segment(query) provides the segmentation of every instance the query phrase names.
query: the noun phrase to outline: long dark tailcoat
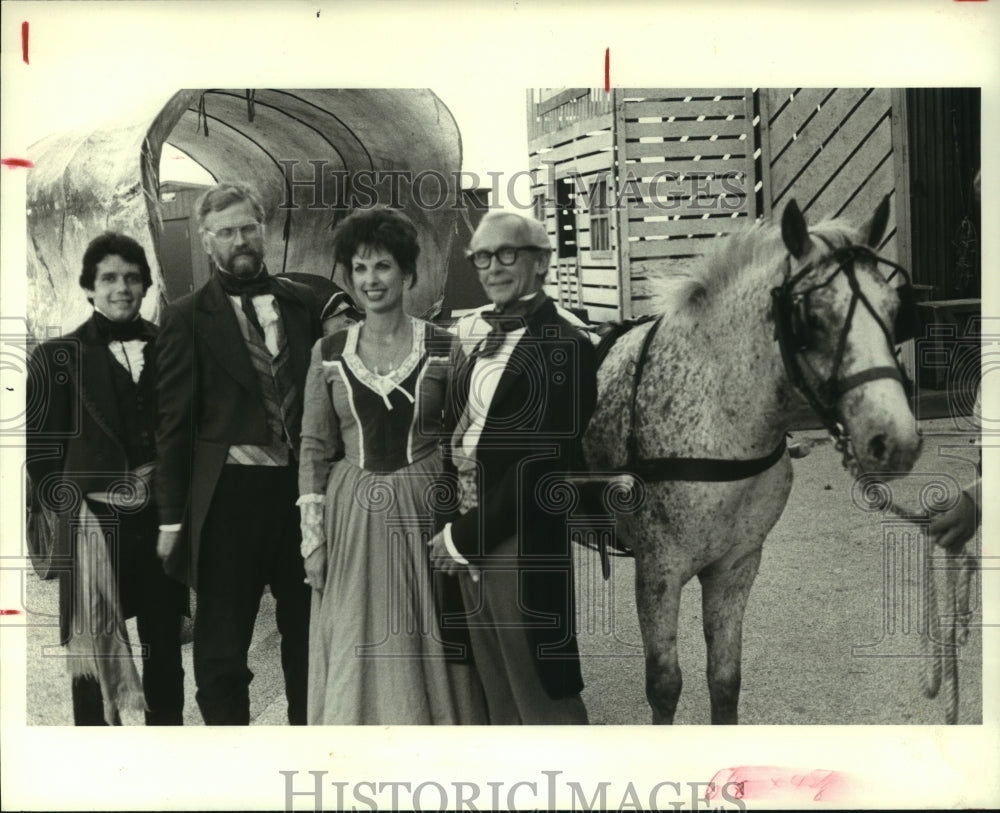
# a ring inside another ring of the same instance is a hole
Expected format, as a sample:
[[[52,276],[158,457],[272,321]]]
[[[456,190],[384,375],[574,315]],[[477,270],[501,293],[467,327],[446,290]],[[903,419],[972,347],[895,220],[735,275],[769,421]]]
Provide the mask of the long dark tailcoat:
[[[181,540],[167,564],[168,573],[192,586],[196,586],[201,533],[230,445],[265,445],[270,438],[260,385],[229,298],[214,275],[203,287],[164,308],[157,347],[159,362],[159,420],[157,430],[158,462],[156,488],[161,524],[182,523]],[[281,279],[284,295],[276,296],[286,336],[295,384],[303,392],[311,347],[322,333],[314,297],[307,286]],[[247,494],[247,500],[268,500],[269,494]],[[299,438],[292,438],[297,453]]]
[[[527,332],[517,344],[501,376],[477,448],[480,506],[465,514],[438,515],[438,525],[452,521],[452,539],[457,549],[473,564],[489,567],[490,551],[498,545],[516,535],[523,596],[510,596],[510,602],[520,601],[536,667],[549,695],[557,699],[578,693],[583,688],[575,632],[572,554],[566,528],[566,512],[558,497],[559,473],[583,471],[582,437],[596,404],[596,371],[593,346],[583,333],[563,318],[549,299],[527,318]],[[457,362],[445,422],[453,427],[467,405],[473,362],[469,358]],[[446,455],[445,476],[455,471]]]
[[[26,464],[35,495],[35,502],[54,512],[59,520],[56,529],[55,566],[60,575],[60,618],[63,638],[68,630],[70,574],[68,564],[71,553],[69,524],[78,513],[84,494],[104,491],[114,484],[126,482],[125,476],[129,470],[124,428],[112,376],[114,361],[96,323],[94,316],[63,337],[43,342],[32,355],[27,385],[28,420],[26,434]],[[151,323],[142,319],[143,338],[147,340],[143,381],[156,376],[154,344],[158,329]],[[155,546],[155,526],[151,526],[149,544]],[[152,432],[152,426],[142,430]]]

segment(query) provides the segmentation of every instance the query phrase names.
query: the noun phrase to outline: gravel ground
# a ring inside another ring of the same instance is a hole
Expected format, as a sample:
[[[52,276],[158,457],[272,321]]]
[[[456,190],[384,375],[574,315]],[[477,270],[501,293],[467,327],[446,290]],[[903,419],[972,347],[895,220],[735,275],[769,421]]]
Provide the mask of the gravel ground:
[[[767,541],[758,578],[751,593],[745,623],[741,722],[745,724],[940,724],[945,720],[943,699],[926,700],[920,691],[917,622],[906,610],[906,590],[886,600],[884,550],[907,545],[913,526],[854,505],[850,480],[822,431],[796,432],[796,438],[812,445],[811,455],[794,462],[795,484],[785,512]],[[644,695],[644,666],[633,596],[634,565],[630,559],[613,558],[612,578],[604,583],[595,553],[578,551],[578,598],[580,641],[586,687],[584,695],[593,724],[648,724],[651,716]],[[27,724],[70,725],[69,682],[56,643],[56,583],[26,575],[28,638]],[[701,632],[700,593],[696,580],[683,591],[679,633],[680,658],[685,681],[675,723],[708,724],[710,707],[704,677],[705,648]],[[284,703],[272,599],[265,594],[251,652],[253,725],[283,725]],[[973,455],[965,439],[934,434],[948,429],[948,421],[925,421],[925,450],[912,476],[893,484],[894,497],[903,505],[918,505],[917,493],[933,473],[949,473],[963,483],[973,477]],[[971,636],[959,653],[960,723],[970,724],[982,721],[982,671],[981,604],[976,600]],[[187,687],[186,724],[201,725],[194,697],[190,642],[184,646]],[[913,588],[912,573],[892,565],[888,583]],[[139,714],[125,719],[126,724],[142,724]]]
[[[786,510],[766,541],[760,571],[750,595],[745,621],[740,723],[749,724],[944,724],[944,698],[927,700],[920,691],[919,640],[914,616],[906,612],[905,595],[915,596],[913,573],[893,566],[889,583],[907,587],[886,600],[883,559],[886,551],[911,544],[914,527],[889,515],[863,510],[852,502],[852,483],[823,431],[796,432],[796,439],[813,445],[809,456],[793,461],[795,481]],[[602,585],[596,554],[583,553],[580,569],[581,648],[584,656],[585,698],[593,724],[647,724],[652,719],[644,695],[644,665],[633,596],[634,567],[631,559],[614,559],[612,580]],[[699,585],[695,579],[683,590],[678,637],[684,683],[675,724],[706,724],[710,722]],[[975,455],[964,438],[934,435],[949,428],[949,421],[926,421],[924,451],[911,476],[891,484],[897,504],[919,506],[918,491],[938,472],[952,475],[964,484],[974,476]],[[960,724],[974,724],[982,721],[982,670],[981,603],[976,599],[970,637],[959,652]],[[587,590],[603,598],[587,605]],[[895,631],[882,619],[895,617]]]

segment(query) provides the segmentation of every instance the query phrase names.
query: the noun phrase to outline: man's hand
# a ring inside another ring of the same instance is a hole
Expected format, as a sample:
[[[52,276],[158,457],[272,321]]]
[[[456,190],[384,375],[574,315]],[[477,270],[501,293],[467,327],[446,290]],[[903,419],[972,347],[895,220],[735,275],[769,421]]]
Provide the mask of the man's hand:
[[[436,570],[451,575],[459,572],[465,567],[468,571],[473,582],[479,582],[479,570],[469,565],[463,565],[452,556],[447,547],[444,537],[444,532],[440,531],[428,543],[432,567]]]
[[[967,492],[963,492],[956,505],[947,511],[931,516],[929,528],[929,534],[932,541],[946,550],[960,549],[973,535],[977,525],[977,508],[974,501]]]
[[[157,554],[161,561],[166,562],[177,546],[180,536],[180,532],[173,530],[160,530],[158,535],[157,544]]]

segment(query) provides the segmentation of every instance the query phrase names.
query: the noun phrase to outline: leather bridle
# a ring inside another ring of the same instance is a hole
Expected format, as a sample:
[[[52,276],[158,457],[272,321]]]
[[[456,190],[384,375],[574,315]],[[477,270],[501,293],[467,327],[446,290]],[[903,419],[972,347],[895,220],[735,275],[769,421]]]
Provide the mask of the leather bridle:
[[[914,296],[908,272],[901,266],[877,255],[867,246],[850,245],[835,249],[823,235],[814,235],[826,245],[829,251],[818,263],[808,263],[793,274],[790,256],[786,257],[786,269],[782,283],[772,290],[772,313],[775,324],[775,335],[786,371],[791,382],[810,404],[834,439],[846,467],[854,465],[849,436],[837,413],[839,401],[846,393],[867,382],[882,379],[898,380],[909,394],[913,385],[894,351],[894,366],[876,366],[844,377],[840,376],[847,340],[859,303],[873,316],[890,347],[912,337],[915,317]],[[648,482],[677,481],[728,481],[748,478],[767,470],[783,456],[786,446],[784,437],[772,452],[762,457],[746,460],[694,458],[644,458],[639,454],[637,431],[637,406],[639,385],[652,341],[663,320],[662,316],[654,320],[643,340],[634,368],[627,420],[625,471],[634,473]],[[809,294],[829,285],[842,272],[847,279],[853,295],[836,346],[830,377],[823,379],[812,368],[804,354],[809,347]],[[886,279],[890,283],[898,272],[905,282],[896,288],[901,303],[892,329],[886,324],[860,287],[855,266],[857,261],[887,265],[893,269]],[[797,288],[806,277],[822,266],[836,262],[836,268],[825,280],[802,289]],[[629,326],[633,327],[649,320],[641,319]]]
[[[772,290],[772,313],[775,324],[775,335],[786,371],[791,382],[810,404],[844,456],[845,468],[854,464],[849,435],[838,415],[838,404],[844,395],[862,384],[881,379],[899,380],[909,395],[913,385],[901,363],[894,345],[912,337],[915,317],[914,296],[908,272],[901,266],[876,254],[866,246],[852,244],[835,249],[823,235],[814,235],[828,247],[829,253],[816,263],[808,263],[793,274],[791,256],[786,257],[786,267],[783,282]],[[831,284],[840,273],[846,277],[852,296],[836,345],[830,375],[824,379],[813,369],[805,355],[811,344],[809,298],[812,293]],[[893,355],[894,365],[872,367],[844,377],[840,375],[848,337],[860,302],[878,324]],[[883,264],[893,268],[887,279],[890,283],[897,273],[903,275],[904,283],[896,288],[900,303],[894,326],[887,325],[860,287],[855,264],[860,261],[876,266]],[[803,280],[823,266],[836,263],[836,269],[822,281],[805,287],[799,287]]]

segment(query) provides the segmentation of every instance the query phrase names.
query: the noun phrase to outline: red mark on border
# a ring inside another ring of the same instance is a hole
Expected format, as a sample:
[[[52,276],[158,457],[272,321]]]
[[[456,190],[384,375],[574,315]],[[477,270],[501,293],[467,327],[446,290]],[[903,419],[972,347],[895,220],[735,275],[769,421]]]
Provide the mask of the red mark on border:
[[[845,773],[821,769],[802,771],[789,768],[769,766],[742,766],[719,770],[713,777],[705,794],[706,802],[722,796],[728,801],[743,799],[755,801],[774,800],[802,805],[807,802],[835,802],[844,800],[848,794],[849,777]]]
[[[33,163],[31,160],[22,158],[1,158],[0,163],[4,166],[15,168],[33,168]]]
[[[610,48],[606,48],[605,52],[604,69],[604,88],[606,92],[610,92],[611,87],[610,82]]]
[[[15,615],[20,614],[22,610],[12,609],[0,609],[0,616]]]
[[[25,64],[29,64],[29,24],[27,21],[23,21],[21,25],[22,58]]]

